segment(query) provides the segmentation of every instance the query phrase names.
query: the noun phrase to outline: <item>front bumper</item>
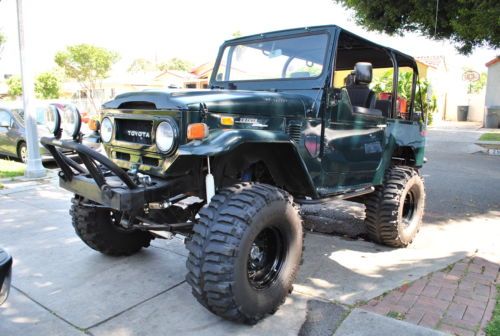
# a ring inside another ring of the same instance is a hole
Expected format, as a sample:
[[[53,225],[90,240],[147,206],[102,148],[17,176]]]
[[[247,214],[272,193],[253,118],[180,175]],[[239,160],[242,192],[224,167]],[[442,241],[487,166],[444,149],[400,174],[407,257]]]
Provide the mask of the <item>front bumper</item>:
[[[189,186],[192,182],[187,175],[174,178],[166,178],[148,177],[147,181],[138,179],[136,175],[131,175],[102,154],[78,142],[43,137],[40,141],[51,154],[61,170],[59,174],[61,187],[83,197],[115,210],[133,213],[144,209],[145,204],[164,200],[180,194],[184,190],[189,190]],[[71,150],[77,153],[84,165],[80,165],[62,153],[62,150]]]
[[[1,249],[0,250],[0,306],[6,300],[9,294],[11,281],[12,269],[12,257],[8,253]]]

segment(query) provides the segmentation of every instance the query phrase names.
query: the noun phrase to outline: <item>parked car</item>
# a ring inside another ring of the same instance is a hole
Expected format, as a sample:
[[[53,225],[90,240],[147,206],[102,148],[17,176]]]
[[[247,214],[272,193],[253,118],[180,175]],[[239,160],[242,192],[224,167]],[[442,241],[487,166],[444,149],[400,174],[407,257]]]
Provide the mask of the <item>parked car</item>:
[[[0,106],[0,154],[14,157],[25,163],[27,159],[27,152],[26,137],[24,115],[24,111],[21,105],[12,105],[10,106]],[[68,104],[48,104],[44,105],[39,105],[35,107],[36,111],[36,117],[38,136],[41,137],[51,135],[46,125],[46,117],[48,113],[57,111],[60,115],[66,115],[70,114],[66,110],[72,108],[76,109],[76,107]],[[40,154],[43,161],[53,160],[52,156],[46,148],[40,145]],[[71,155],[76,153],[70,150],[66,150],[65,153]],[[71,135],[63,133],[63,138],[69,139]]]
[[[0,305],[4,303],[7,298],[9,294],[11,281],[12,257],[4,250],[0,249]]]

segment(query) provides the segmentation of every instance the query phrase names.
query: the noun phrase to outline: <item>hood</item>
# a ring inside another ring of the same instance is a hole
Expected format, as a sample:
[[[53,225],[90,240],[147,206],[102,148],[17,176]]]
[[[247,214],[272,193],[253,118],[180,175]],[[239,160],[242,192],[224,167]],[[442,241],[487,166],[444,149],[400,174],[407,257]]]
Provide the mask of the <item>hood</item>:
[[[174,90],[170,91],[155,91],[135,92],[118,95],[115,99],[104,104],[102,108],[109,109],[162,109],[173,110],[171,109],[198,111],[206,107],[210,112],[255,115],[267,115],[271,114],[276,115],[304,114],[313,104],[313,98],[305,95],[293,93],[279,93],[260,91],[213,90]]]

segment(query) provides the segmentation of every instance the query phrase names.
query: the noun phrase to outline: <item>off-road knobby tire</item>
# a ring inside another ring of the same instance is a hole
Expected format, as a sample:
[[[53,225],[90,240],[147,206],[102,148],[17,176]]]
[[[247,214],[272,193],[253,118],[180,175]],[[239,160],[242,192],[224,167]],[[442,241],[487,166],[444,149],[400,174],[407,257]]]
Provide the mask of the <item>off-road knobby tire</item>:
[[[187,260],[187,282],[191,285],[193,294],[200,303],[215,314],[229,320],[242,323],[253,324],[267,315],[275,312],[292,290],[292,285],[297,273],[302,259],[303,241],[302,219],[289,194],[282,190],[266,184],[242,183],[220,190],[212,199],[210,203],[199,212],[199,221],[194,227],[194,235],[187,245],[189,256]],[[247,270],[248,254],[255,237],[264,229],[276,226],[286,238],[286,249],[284,262],[278,273],[277,278],[268,288],[256,289],[250,285]]]
[[[366,214],[365,223],[367,228],[368,236],[372,241],[393,247],[407,247],[414,239],[420,228],[425,206],[425,191],[422,177],[419,175],[418,171],[412,168],[403,166],[394,166],[387,171],[383,185],[376,187],[375,191],[367,197],[365,204],[366,208]],[[410,225],[406,226],[403,221],[402,217],[404,200],[406,195],[411,188],[416,195],[417,201],[417,206]]]
[[[72,224],[76,233],[81,239],[86,244],[93,249],[110,256],[128,256],[138,252],[141,248],[149,246],[153,236],[148,232],[137,230],[127,230],[119,228],[113,221],[118,220],[118,217],[113,217],[110,209],[104,208],[84,206],[80,204],[83,200],[80,196],[75,196],[72,200],[72,205],[70,211],[72,218]],[[92,203],[87,201],[86,203]]]

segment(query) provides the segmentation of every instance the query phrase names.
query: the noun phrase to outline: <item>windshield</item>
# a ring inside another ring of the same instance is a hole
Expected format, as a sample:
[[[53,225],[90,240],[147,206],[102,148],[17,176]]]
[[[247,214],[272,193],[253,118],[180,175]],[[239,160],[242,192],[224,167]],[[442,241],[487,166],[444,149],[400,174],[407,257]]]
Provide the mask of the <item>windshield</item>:
[[[328,34],[319,34],[296,37],[291,37],[251,43],[233,45],[227,46],[224,50],[223,56],[217,71],[216,80],[221,81],[264,80],[270,79],[311,78],[319,76],[323,70],[328,42]]]

